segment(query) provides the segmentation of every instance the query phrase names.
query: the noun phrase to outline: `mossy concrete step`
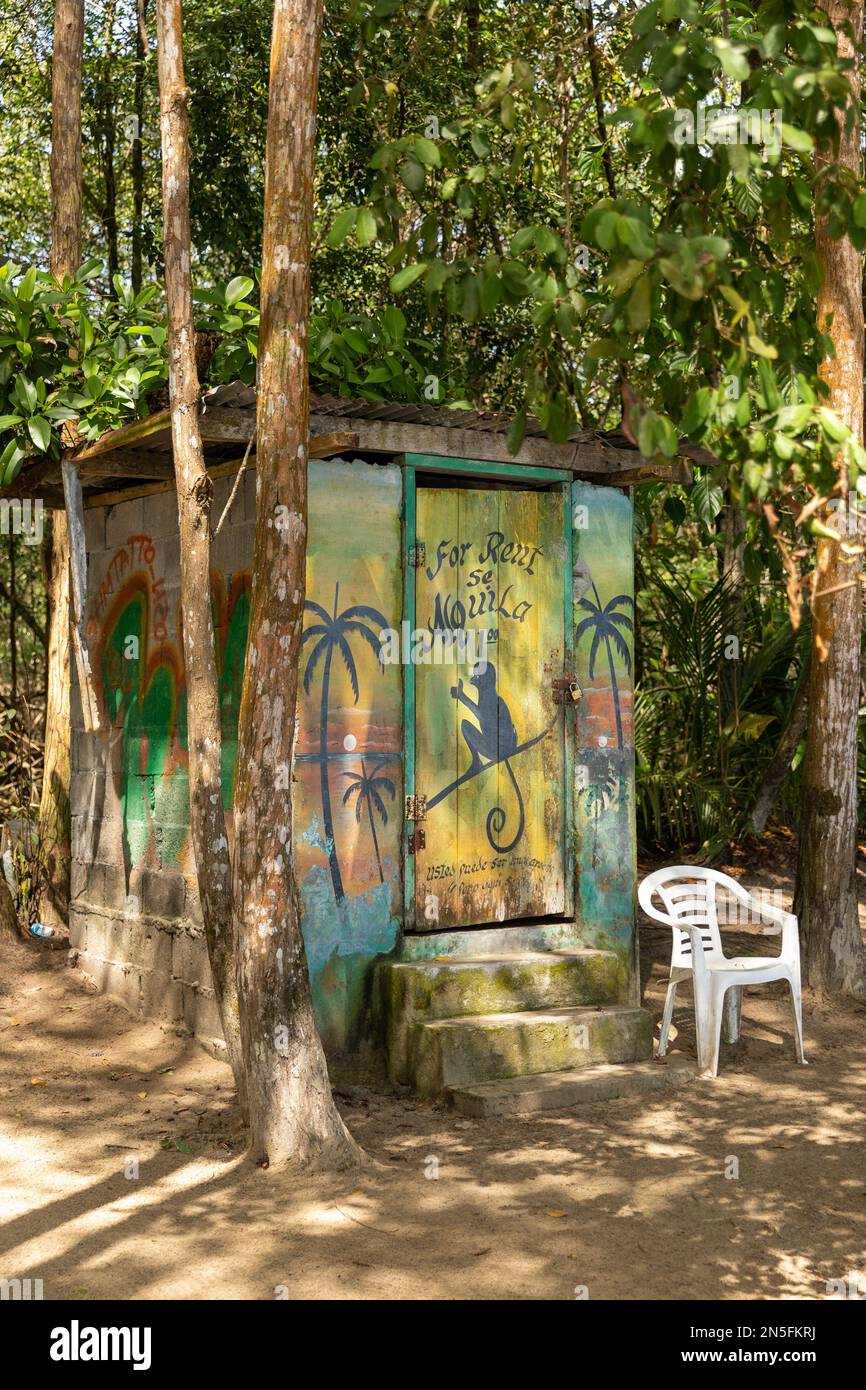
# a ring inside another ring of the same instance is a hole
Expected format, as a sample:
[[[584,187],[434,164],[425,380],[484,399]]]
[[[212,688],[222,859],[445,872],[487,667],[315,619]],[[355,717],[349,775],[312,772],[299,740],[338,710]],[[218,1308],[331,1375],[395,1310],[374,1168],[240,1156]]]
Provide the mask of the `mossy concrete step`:
[[[649,1058],[652,1053],[652,1019],[644,1010],[622,1006],[553,1009],[452,1018],[412,1025],[408,1041],[408,1081],[423,1095],[436,1095],[480,1082]]]
[[[376,967],[372,1000],[374,1027],[388,1054],[391,1074],[395,1080],[408,1082],[408,1045],[410,1032],[416,1023],[441,1019],[583,1005],[624,1003],[628,981],[614,952],[586,949],[564,952],[528,952],[471,957],[384,962]]]
[[[618,1098],[635,1097],[674,1090],[697,1079],[695,1058],[671,1053],[666,1059],[628,1063],[607,1064],[566,1071],[551,1072],[478,1083],[448,1091],[448,1098],[460,1113],[478,1118],[533,1114]]]

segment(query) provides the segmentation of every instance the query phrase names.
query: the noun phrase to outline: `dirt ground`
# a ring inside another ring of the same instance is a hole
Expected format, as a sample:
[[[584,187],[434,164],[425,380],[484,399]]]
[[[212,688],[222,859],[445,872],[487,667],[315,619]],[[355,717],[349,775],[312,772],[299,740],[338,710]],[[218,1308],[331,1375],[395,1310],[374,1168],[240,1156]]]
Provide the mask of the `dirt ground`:
[[[585,1286],[591,1299],[825,1299],[828,1281],[854,1273],[866,1293],[866,1009],[849,1002],[806,1000],[807,1069],[795,1064],[787,1001],[777,986],[745,995],[742,1042],[723,1048],[720,1076],[667,1095],[625,1099],[520,1120],[472,1121],[406,1094],[382,1095],[354,1088],[338,1097],[348,1125],[378,1165],[350,1178],[257,1172],[246,1165],[228,1070],[187,1037],[132,1019],[121,1007],[96,994],[59,953],[5,940],[0,953],[0,1277],[42,1278],[45,1299],[575,1298]],[[640,937],[646,1006],[660,1017],[669,941],[666,931],[646,928]],[[675,1017],[677,1049],[693,1050],[689,990],[683,989]],[[789,884],[788,866],[771,860],[742,874],[746,883]],[[746,931],[726,949],[754,950],[759,942]]]

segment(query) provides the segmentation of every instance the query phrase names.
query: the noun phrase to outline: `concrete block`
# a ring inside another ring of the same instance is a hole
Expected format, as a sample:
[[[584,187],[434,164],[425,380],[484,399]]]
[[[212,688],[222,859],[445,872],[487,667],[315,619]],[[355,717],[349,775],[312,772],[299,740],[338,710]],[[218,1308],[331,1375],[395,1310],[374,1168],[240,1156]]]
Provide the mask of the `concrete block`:
[[[170,975],[172,971],[173,947],[173,934],[154,923],[127,918],[124,923],[122,943],[123,959],[130,961],[144,972]]]
[[[176,538],[178,534],[178,508],[176,492],[172,489],[160,493],[151,495],[143,499],[143,530],[156,540],[160,538]]]
[[[101,815],[101,810],[108,797],[107,779],[105,772],[94,766],[86,770],[78,770],[73,772],[71,780],[70,805],[71,815],[91,818]]]
[[[178,921],[183,918],[186,889],[185,881],[182,874],[165,869],[159,870],[144,870],[141,875],[141,911],[144,916],[155,917],[165,920]]]
[[[114,962],[98,960],[85,953],[80,962],[82,968],[93,979],[100,991],[116,999],[135,1014],[141,1014],[141,979],[140,972],[130,965],[124,965]]]
[[[385,1043],[395,1075],[406,1075],[408,1049],[414,1023],[428,1020],[624,1002],[618,961],[614,953],[595,950],[580,950],[568,952],[524,952],[520,954],[445,960],[385,961],[375,967],[372,1009],[374,1033]]]
[[[113,551],[123,544],[130,536],[144,534],[144,514],[143,505],[144,499],[140,497],[105,508],[105,545],[108,550]]]
[[[95,866],[99,871],[101,878],[99,888],[100,896],[98,900],[99,906],[124,914],[127,908],[127,899],[128,891],[125,870],[122,865],[110,863],[100,863]]]
[[[209,1038],[220,1038],[222,1034],[217,1007],[212,991],[199,989],[183,984],[183,1021],[193,1034]]]
[[[173,976],[189,986],[210,986],[210,972],[206,942],[203,936],[193,935],[186,931],[180,931],[174,934],[171,967]]]
[[[131,963],[131,957],[125,949],[122,932],[124,924],[116,919],[91,913],[86,920],[84,950],[89,958],[108,962]]]
[[[478,1118],[527,1115],[618,1098],[635,1098],[677,1089],[696,1080],[698,1075],[695,1058],[674,1053],[665,1059],[631,1063],[605,1064],[578,1070],[546,1073],[481,1083],[452,1090],[447,1096],[458,1112]]]
[[[87,509],[84,514],[85,524],[85,536],[89,561],[91,563],[90,557],[106,548],[105,526],[107,508],[97,507]]]
[[[647,1059],[652,1056],[652,1019],[642,1009],[614,1006],[537,1011],[439,1020],[415,1025],[409,1040],[408,1076],[391,1076],[396,1080],[408,1080],[421,1094],[433,1095],[475,1083],[545,1072],[566,1071],[600,1064]]]
[[[182,984],[163,971],[143,971],[141,977],[141,992],[140,997],[142,1014],[168,1023],[178,1023],[183,1019],[184,1009]]]

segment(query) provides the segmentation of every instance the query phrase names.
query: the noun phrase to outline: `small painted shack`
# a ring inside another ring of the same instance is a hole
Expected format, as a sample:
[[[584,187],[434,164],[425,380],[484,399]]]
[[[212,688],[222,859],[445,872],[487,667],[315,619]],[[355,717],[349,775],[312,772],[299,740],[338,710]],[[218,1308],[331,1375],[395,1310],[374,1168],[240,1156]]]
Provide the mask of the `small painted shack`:
[[[633,513],[629,485],[665,471],[644,461],[624,436],[586,432],[557,447],[531,422],[518,454],[507,452],[507,421],[447,410],[312,396],[307,597],[294,783],[297,879],[318,1024],[332,1060],[358,1055],[372,1041],[386,1044],[392,1076],[431,1092],[513,1076],[651,1055],[649,1017],[637,1007],[633,736]],[[81,627],[91,662],[99,727],[85,714],[78,680],[73,691],[72,882],[71,939],[80,967],[132,1009],[213,1038],[219,1033],[201,921],[189,827],[185,686],[180,625],[178,532],[168,413],[163,411],[78,450],[74,460],[83,491],[87,574]],[[234,488],[254,422],[254,393],[238,384],[209,393],[201,406],[201,432],[214,488],[213,524],[235,496],[213,548],[212,594],[222,715],[224,801],[231,812],[238,714],[248,621],[255,513],[255,455]],[[58,504],[58,465],[39,464],[21,476],[27,494]],[[686,477],[689,463],[680,460],[668,475]]]

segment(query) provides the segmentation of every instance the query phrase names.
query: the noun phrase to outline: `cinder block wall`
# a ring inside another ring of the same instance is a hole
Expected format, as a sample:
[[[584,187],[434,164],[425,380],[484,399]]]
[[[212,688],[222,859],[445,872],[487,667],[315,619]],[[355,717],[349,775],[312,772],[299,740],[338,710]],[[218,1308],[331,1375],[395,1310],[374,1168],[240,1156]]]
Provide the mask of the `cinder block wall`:
[[[221,1041],[218,1014],[214,1002],[188,830],[188,790],[186,774],[177,757],[178,697],[182,676],[179,594],[180,579],[176,495],[167,492],[86,512],[88,552],[87,637],[98,693],[113,685],[121,716],[107,732],[86,733],[76,679],[72,690],[72,898],[69,933],[81,968],[103,989],[140,1014],[183,1025],[204,1038]],[[246,476],[214,548],[213,562],[229,592],[234,576],[249,571],[253,546],[255,477]],[[213,515],[220,516],[229,494],[229,480],[216,482]],[[226,751],[233,760],[233,736]]]

